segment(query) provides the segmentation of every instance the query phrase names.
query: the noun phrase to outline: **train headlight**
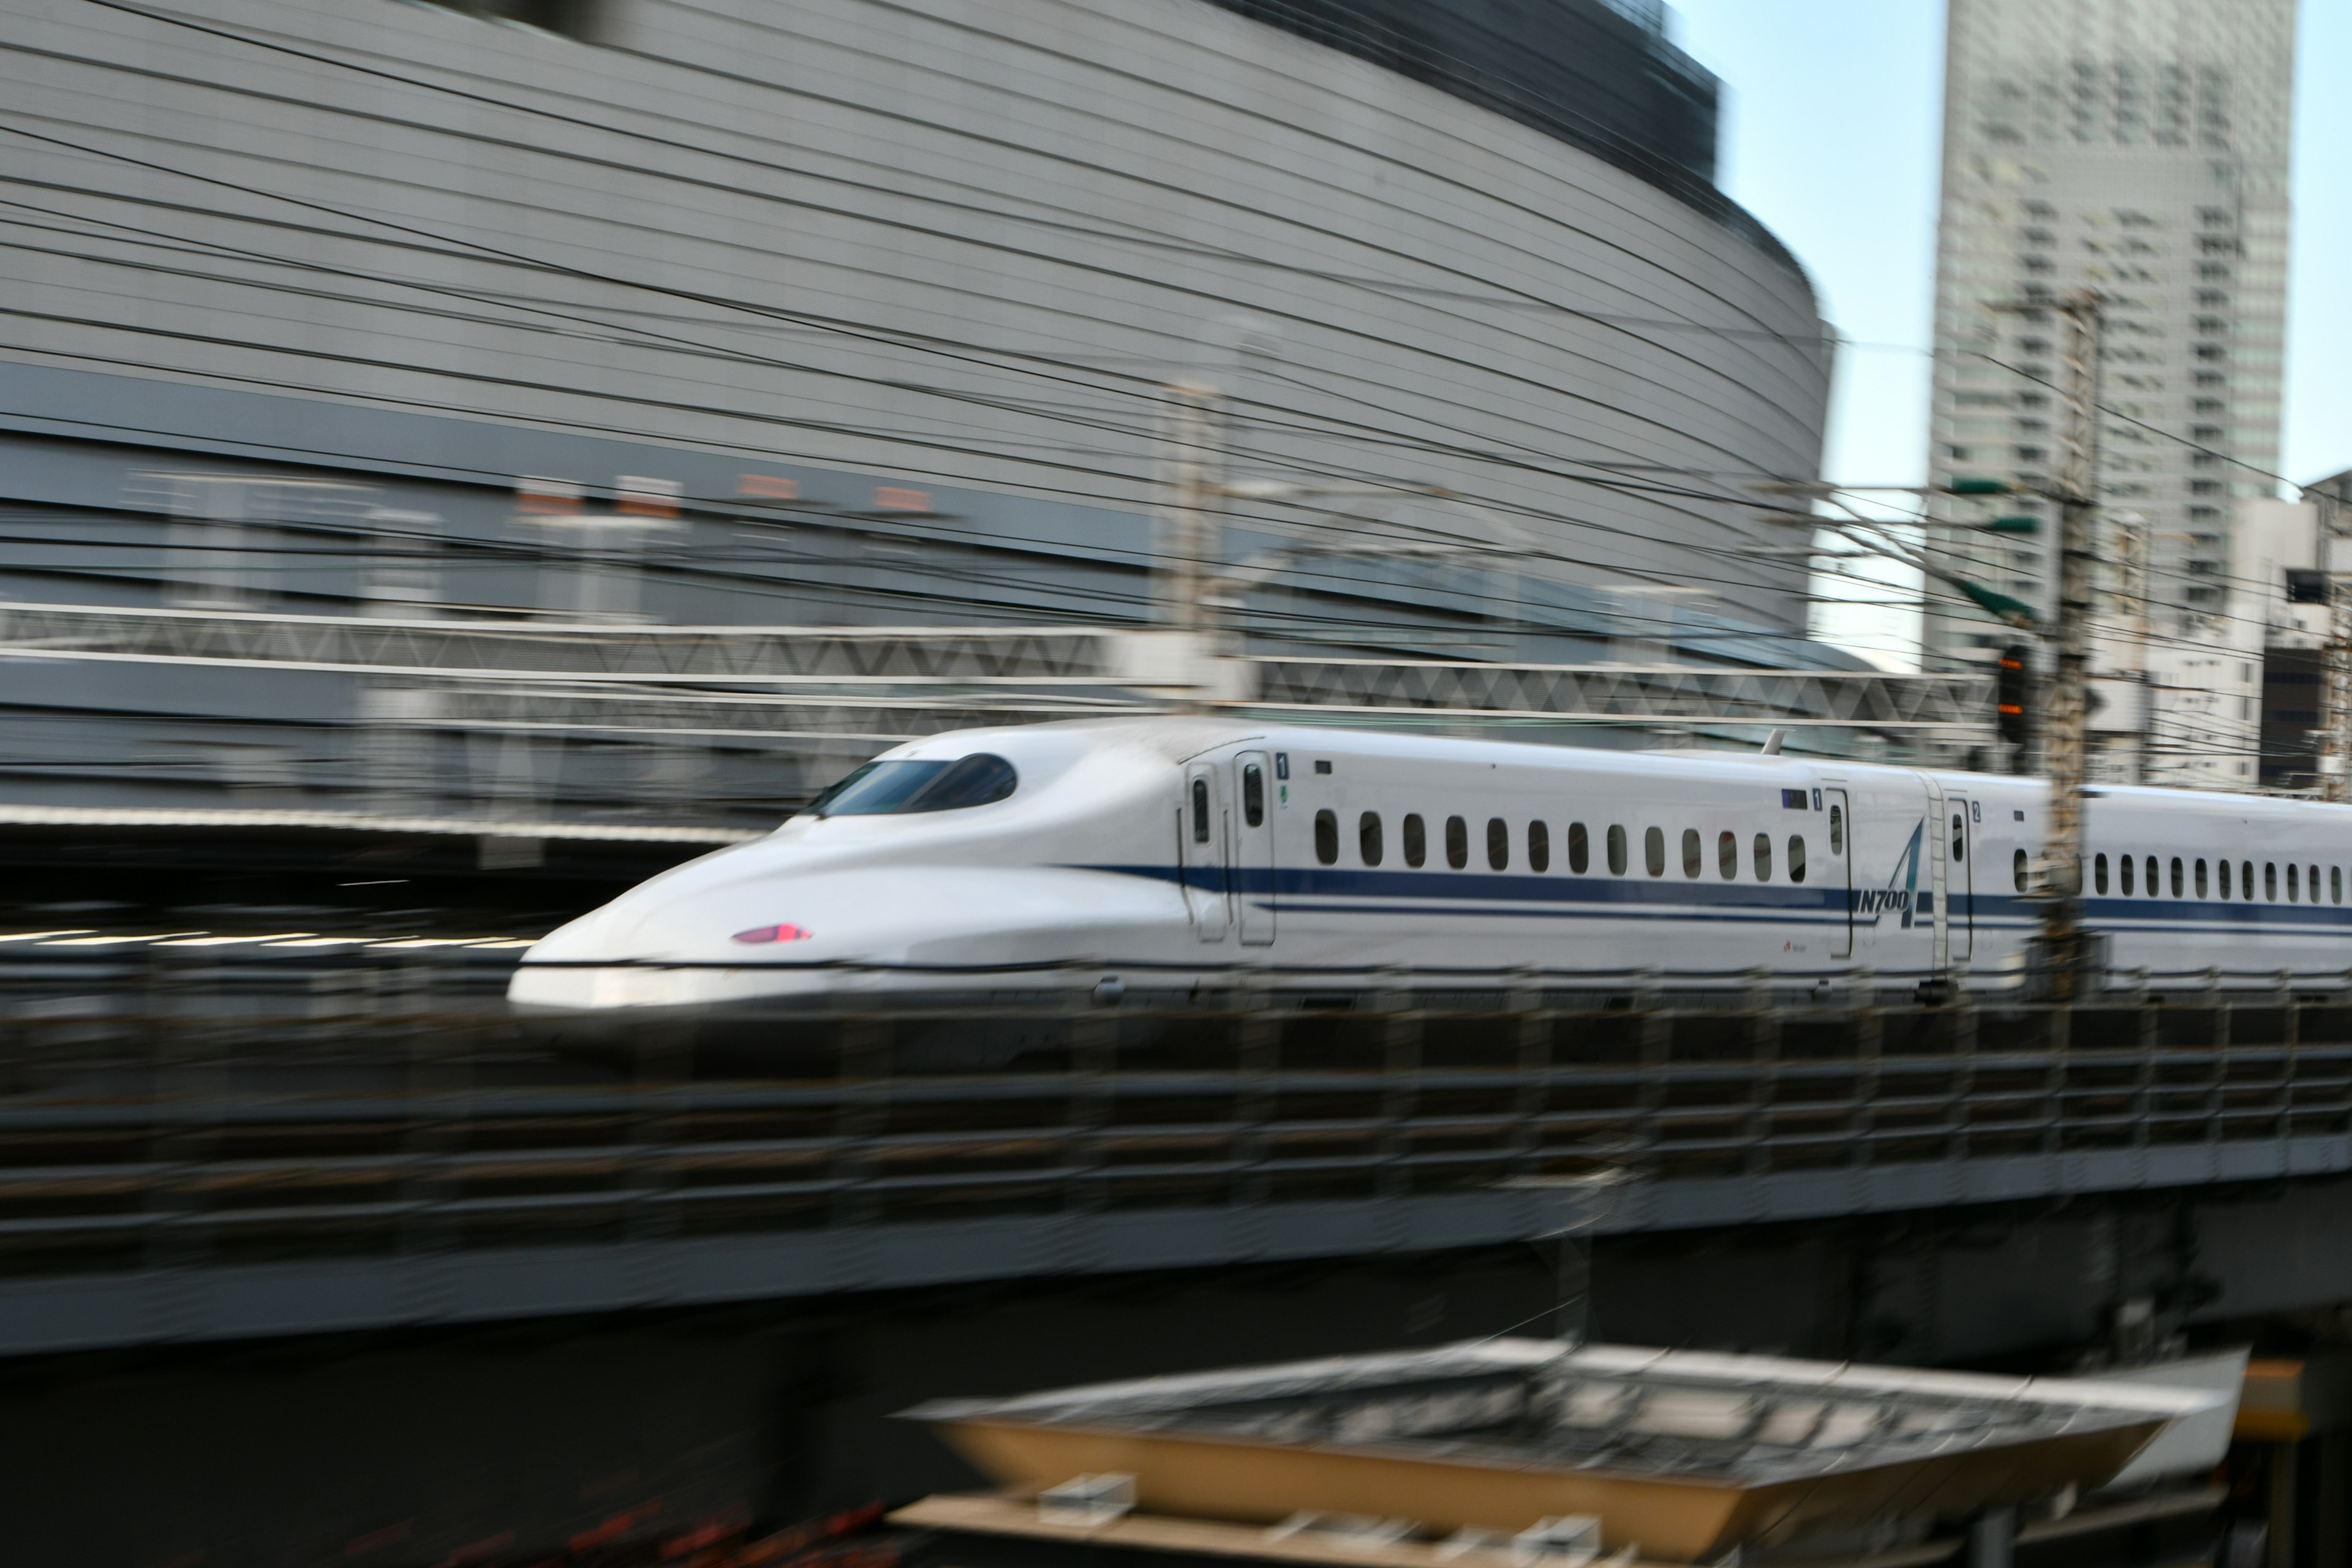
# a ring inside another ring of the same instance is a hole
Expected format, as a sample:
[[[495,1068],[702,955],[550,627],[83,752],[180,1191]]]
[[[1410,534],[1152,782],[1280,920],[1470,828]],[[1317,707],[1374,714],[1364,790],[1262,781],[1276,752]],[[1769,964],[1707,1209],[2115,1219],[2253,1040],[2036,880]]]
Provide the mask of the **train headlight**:
[[[807,929],[791,923],[779,923],[743,931],[733,934],[731,940],[738,943],[759,944],[808,940],[814,934]]]

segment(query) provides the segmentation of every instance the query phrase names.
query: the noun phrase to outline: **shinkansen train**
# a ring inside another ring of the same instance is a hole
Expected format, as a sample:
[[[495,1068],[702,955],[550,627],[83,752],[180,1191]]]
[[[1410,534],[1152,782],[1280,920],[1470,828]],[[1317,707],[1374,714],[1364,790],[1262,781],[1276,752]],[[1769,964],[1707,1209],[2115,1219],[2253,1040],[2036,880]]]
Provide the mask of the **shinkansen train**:
[[[509,994],[527,1011],[706,1005],[857,992],[1067,987],[1093,968],[1108,986],[1197,986],[1255,964],[1272,984],[1393,964],[1426,973],[1674,971],[1818,975],[1867,966],[1882,975],[1948,976],[1963,964],[1979,985],[2020,976],[2034,925],[2047,790],[2028,779],[1733,752],[1625,752],[1187,719],[1044,724],[940,734],[898,748],[855,771],[770,835],[676,868],[552,933],[525,954]],[[2167,973],[2341,970],[2352,963],[2352,910],[2345,903],[2352,807],[2147,788],[2098,790],[2086,807],[2084,903],[2114,968]]]

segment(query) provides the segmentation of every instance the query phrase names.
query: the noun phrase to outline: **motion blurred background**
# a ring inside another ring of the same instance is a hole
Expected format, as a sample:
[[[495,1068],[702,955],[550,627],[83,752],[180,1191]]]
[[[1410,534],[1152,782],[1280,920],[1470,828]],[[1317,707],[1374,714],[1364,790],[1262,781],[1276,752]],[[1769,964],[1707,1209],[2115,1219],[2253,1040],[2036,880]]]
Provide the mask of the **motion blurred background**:
[[[140,1564],[828,1561],[870,1504],[971,1479],[929,1437],[883,1417],[921,1397],[1494,1334],[1555,1304],[1555,1260],[1517,1238],[1123,1274],[971,1236],[893,1275],[847,1208],[799,1218],[756,1285],[678,1286],[640,1154],[688,1141],[688,1110],[508,1033],[499,993],[530,940],[668,865],[768,830],[838,774],[900,741],[964,725],[1176,710],[1596,746],[1727,746],[2028,771],[2032,753],[1996,725],[1994,665],[2016,636],[1958,583],[2046,606],[2047,538],[1986,534],[1987,507],[1920,491],[1972,475],[2047,478],[2046,326],[1982,309],[2086,284],[2118,297],[2100,493],[2116,527],[2104,588],[2094,777],[2307,794],[2320,787],[2321,574],[2344,491],[2342,95],[2294,89],[2352,47],[2337,0],[1980,0],[1889,5],[1607,0],[0,0],[0,1530],[29,1561]],[[1824,1212],[1804,1225],[1641,1227],[1612,1238],[1595,1331],[1648,1342],[2037,1368],[2116,1340],[2118,1301],[2149,1300],[2168,1335],[2221,1321],[2297,1352],[2341,1342],[2333,1189],[2280,1183],[2250,1209],[2198,1197]],[[458,1269],[446,1163],[488,1148],[502,1158],[498,1262]],[[692,1135],[851,1140],[877,1125],[854,1088],[819,1110],[730,1108]],[[2237,1479],[2251,1518],[2280,1473],[2347,1488],[2340,1436],[2310,1429]],[[206,1227],[239,1205],[272,1216],[243,1241]],[[283,1166],[345,1173],[290,1198]]]

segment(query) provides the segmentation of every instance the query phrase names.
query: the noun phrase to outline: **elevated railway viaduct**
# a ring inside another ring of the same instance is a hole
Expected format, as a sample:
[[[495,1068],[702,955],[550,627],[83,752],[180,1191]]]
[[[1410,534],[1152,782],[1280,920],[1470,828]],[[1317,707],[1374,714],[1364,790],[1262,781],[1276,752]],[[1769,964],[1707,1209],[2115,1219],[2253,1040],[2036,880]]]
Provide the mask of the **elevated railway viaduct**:
[[[498,1000],[511,945],[304,937],[205,946],[67,936],[11,945],[0,1119],[0,1426],[26,1541],[128,1562],[226,1552],[256,1562],[377,1552],[349,1521],[382,1516],[383,1562],[436,1561],[480,1542],[558,1542],[617,1518],[786,1517],[968,1480],[923,1433],[886,1419],[920,1397],[1553,1328],[1568,1318],[1604,1339],[1947,1364],[2045,1366],[2107,1342],[2119,1321],[2200,1338],[2325,1334],[2352,1286],[2352,995],[2343,976],[2210,976],[2194,990],[2117,987],[2065,1008],[1978,991],[1930,1007],[1870,975],[1700,994],[1677,975],[1339,976],[1308,1005],[1270,999],[1258,973],[1181,1005],[1072,994],[1065,1005],[809,1016],[561,1038],[518,1028]],[[103,1489],[134,1476],[157,1506],[110,1510]]]

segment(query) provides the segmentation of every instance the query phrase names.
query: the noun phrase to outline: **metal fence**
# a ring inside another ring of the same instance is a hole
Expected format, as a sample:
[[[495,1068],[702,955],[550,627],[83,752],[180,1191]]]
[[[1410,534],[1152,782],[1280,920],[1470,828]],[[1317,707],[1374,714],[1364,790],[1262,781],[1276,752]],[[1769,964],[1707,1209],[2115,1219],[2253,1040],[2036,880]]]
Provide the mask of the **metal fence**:
[[[2060,1006],[1963,991],[1937,1005],[1868,971],[1794,982],[1781,976],[1402,973],[1241,974],[1214,994],[1108,998],[1087,970],[1058,997],[968,995],[869,1011],[842,1006],[686,1017],[628,1012],[597,1027],[555,1027],[511,1018],[499,994],[510,954],[422,950],[360,954],[117,957],[97,948],[88,958],[21,960],[0,970],[0,1273],[32,1274],[958,1221],[1008,1215],[1136,1216],[1156,1210],[1269,1211],[1302,1202],[1397,1202],[1611,1173],[1653,1186],[2108,1152],[2226,1152],[2352,1136],[2352,996],[2344,976],[2179,977]]]

